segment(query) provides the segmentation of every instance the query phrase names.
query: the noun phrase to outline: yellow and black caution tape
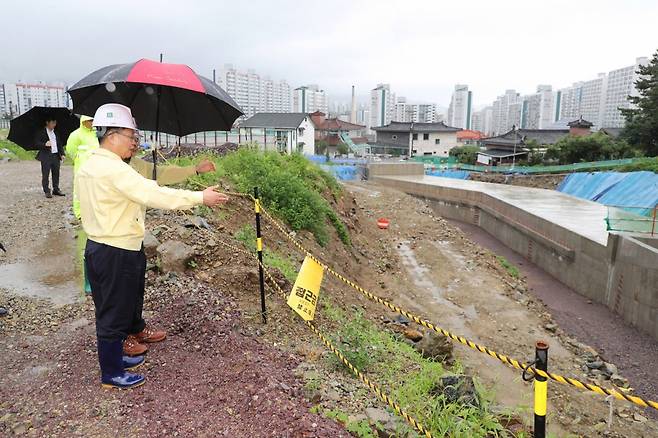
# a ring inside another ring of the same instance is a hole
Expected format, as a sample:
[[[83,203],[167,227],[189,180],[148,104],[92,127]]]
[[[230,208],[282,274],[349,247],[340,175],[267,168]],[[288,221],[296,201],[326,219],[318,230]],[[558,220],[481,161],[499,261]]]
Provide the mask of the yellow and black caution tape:
[[[328,272],[340,280],[361,293],[369,299],[383,305],[420,325],[482,353],[486,354],[516,369],[531,372],[536,375],[544,377],[565,385],[569,385],[579,389],[589,391],[606,396],[611,396],[619,400],[624,400],[645,408],[649,407],[658,410],[658,402],[599,386],[545,371],[539,370],[534,367],[502,354],[460,336],[456,335],[393,304],[371,293],[334,270],[317,258],[292,236],[281,223],[277,220],[250,194],[235,192],[226,193],[238,197],[248,198],[258,204],[259,209],[283,234],[289,240],[303,253],[311,258],[323,267]]]
[[[323,335],[311,321],[305,321],[305,323],[330,351],[334,353],[343,364],[364,384],[399,415],[424,436],[428,438],[434,437],[424,426],[410,415],[378,386],[352,364],[333,344],[327,337]],[[256,255],[244,249],[218,239],[216,235],[209,230],[204,230],[203,231],[212,236],[216,242],[234,251],[241,252],[255,259],[257,263],[261,266],[270,283],[276,290],[281,299],[286,302],[286,294],[278,284],[265,265],[260,262]]]
[[[305,248],[261,205],[260,210],[299,250],[322,266],[325,270],[369,299],[382,305],[408,318],[416,323],[433,331],[496,359],[507,365],[519,370],[528,371],[540,376],[550,379],[559,383],[572,386],[582,390],[590,391],[605,396],[611,396],[617,399],[627,401],[643,407],[648,407],[658,410],[658,402],[645,399],[637,396],[626,394],[617,390],[604,388],[597,385],[586,383],[579,380],[540,370],[469,340],[461,336],[456,335],[442,328],[371,293],[334,270],[321,261]]]

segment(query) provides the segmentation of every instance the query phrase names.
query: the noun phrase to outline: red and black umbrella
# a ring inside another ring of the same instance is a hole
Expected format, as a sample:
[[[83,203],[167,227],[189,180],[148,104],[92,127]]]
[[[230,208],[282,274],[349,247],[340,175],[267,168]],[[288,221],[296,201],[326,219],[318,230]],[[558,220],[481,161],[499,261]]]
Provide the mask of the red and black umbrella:
[[[198,132],[221,130],[230,130],[235,120],[244,114],[236,102],[222,89],[212,81],[195,73],[191,68],[185,65],[164,63],[143,59],[133,63],[111,65],[100,69],[85,77],[68,90],[73,102],[73,110],[77,113],[93,116],[100,105],[108,103],[118,103],[130,107],[140,129],[165,133],[182,136]],[[154,148],[152,160],[156,163],[156,153]],[[153,179],[156,179],[156,168],[154,164]]]
[[[182,136],[197,132],[220,130],[230,130],[235,120],[244,114],[236,102],[222,89],[212,81],[195,73],[191,68],[185,65],[164,63],[143,59],[134,63],[111,65],[100,69],[90,74],[71,87],[68,91],[73,101],[73,109],[75,113],[93,116],[98,107],[107,103],[119,103],[130,107],[140,129]]]

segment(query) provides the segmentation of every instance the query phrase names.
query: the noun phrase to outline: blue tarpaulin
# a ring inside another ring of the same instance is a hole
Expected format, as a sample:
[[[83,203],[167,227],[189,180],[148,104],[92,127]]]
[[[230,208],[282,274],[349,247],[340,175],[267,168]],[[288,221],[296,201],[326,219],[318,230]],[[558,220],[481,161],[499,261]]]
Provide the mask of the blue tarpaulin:
[[[593,172],[591,173],[573,173],[567,176],[558,187],[557,190],[580,198],[596,201],[606,192],[626,177],[628,173],[610,172]]]
[[[461,179],[465,180],[470,178],[470,172],[466,171],[456,170],[438,170],[432,171],[427,172],[427,175],[441,177],[457,179]]]
[[[319,165],[322,169],[330,173],[340,180],[359,180],[361,177],[361,173],[359,167],[355,166],[343,165]]]
[[[648,215],[658,203],[658,174],[643,171],[625,173],[613,172],[575,173],[568,175],[558,187],[557,190],[574,196],[598,202],[608,206],[639,207],[644,209],[641,214]]]

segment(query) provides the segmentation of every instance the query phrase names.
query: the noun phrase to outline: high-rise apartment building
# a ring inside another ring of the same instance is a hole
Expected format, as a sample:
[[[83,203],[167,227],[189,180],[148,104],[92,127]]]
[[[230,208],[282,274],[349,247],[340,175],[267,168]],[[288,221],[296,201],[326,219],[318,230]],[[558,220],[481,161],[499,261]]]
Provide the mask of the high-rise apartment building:
[[[500,96],[494,101],[492,110],[492,135],[499,135],[509,131],[515,126],[519,127],[521,119],[522,101],[519,93],[512,89],[506,90],[505,94]]]
[[[628,96],[634,96],[638,94],[634,84],[638,78],[637,69],[642,65],[647,65],[649,61],[646,57],[636,58],[635,64],[605,73],[600,73],[596,79],[577,82],[570,86],[557,91],[556,108],[560,120],[574,120],[580,117],[593,123],[595,129],[606,127],[623,127],[626,122],[618,108],[630,108],[631,104],[628,100]]]
[[[488,106],[479,111],[473,112],[472,118],[471,129],[481,132],[488,136],[493,134],[493,106]]]
[[[253,70],[244,71],[236,69],[230,64],[226,64],[220,71],[217,79],[220,86],[235,100],[245,113],[245,119],[259,112],[291,112],[292,107],[291,96],[291,86],[284,80],[273,80],[267,77],[262,77]]]
[[[639,95],[634,85],[639,77],[637,73],[638,68],[650,63],[647,57],[636,58],[635,64],[605,73],[600,73],[596,79],[576,82],[569,86],[553,92],[551,85],[539,85],[536,93],[521,97],[513,90],[508,90],[493,103],[491,129],[487,129],[485,116],[479,112],[473,115],[473,129],[484,132],[489,135],[500,135],[510,130],[514,126],[530,129],[550,129],[557,125],[564,126],[567,122],[582,118],[592,123],[595,130],[606,127],[620,128],[624,126],[625,120],[619,109],[632,107],[627,97]]]
[[[605,97],[605,103],[603,107],[602,127],[608,127],[615,128],[624,126],[625,120],[619,108],[630,108],[632,103],[628,100],[628,96],[636,96],[639,94],[634,84],[639,78],[637,71],[639,67],[648,65],[649,59],[645,57],[639,57],[633,65],[608,72],[607,87]]]
[[[8,83],[0,84],[0,113],[9,115],[15,117],[28,111],[35,106],[58,107],[69,107],[69,98],[64,84],[48,84],[44,82],[29,83],[23,82],[18,83]]]
[[[395,114],[395,106],[396,102],[395,93],[391,92],[389,84],[378,84],[371,92],[370,115],[370,126],[373,127],[385,126],[391,122]]]
[[[526,129],[546,129],[550,126],[557,120],[555,112],[556,97],[551,85],[538,85],[536,93],[525,96],[523,98],[520,127]]]
[[[328,108],[327,97],[323,89],[322,91],[317,84],[310,84],[312,85],[302,86],[295,89],[293,95],[293,112],[302,113],[312,113],[316,111],[320,111],[328,115]]]
[[[393,121],[404,122],[427,123],[432,123],[436,121],[436,104],[426,103],[408,103],[404,97],[399,97],[395,105],[394,115],[392,118]]]
[[[471,129],[472,96],[472,92],[468,90],[468,86],[463,84],[457,84],[455,87],[448,110],[448,117],[447,124],[450,126],[466,129]]]

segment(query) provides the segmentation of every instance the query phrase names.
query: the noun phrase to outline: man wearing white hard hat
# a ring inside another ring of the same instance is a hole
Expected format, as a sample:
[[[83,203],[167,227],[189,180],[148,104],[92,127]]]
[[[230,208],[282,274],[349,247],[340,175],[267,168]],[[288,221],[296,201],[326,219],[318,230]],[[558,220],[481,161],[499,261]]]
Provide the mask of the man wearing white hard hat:
[[[144,178],[124,161],[132,156],[135,145],[138,141],[137,128],[129,108],[118,104],[105,104],[96,111],[93,124],[100,138],[100,145],[80,168],[75,177],[80,205],[82,225],[88,237],[85,253],[85,263],[89,275],[95,307],[97,342],[102,386],[113,388],[131,388],[144,384],[144,377],[125,370],[143,363],[143,356],[129,357],[123,355],[123,342],[132,331],[137,304],[135,299],[144,283],[146,260],[143,249],[145,211],[147,207],[166,209],[185,209],[202,204],[213,207],[227,201],[229,197],[215,191],[216,186],[197,192],[160,187],[157,182]]]

